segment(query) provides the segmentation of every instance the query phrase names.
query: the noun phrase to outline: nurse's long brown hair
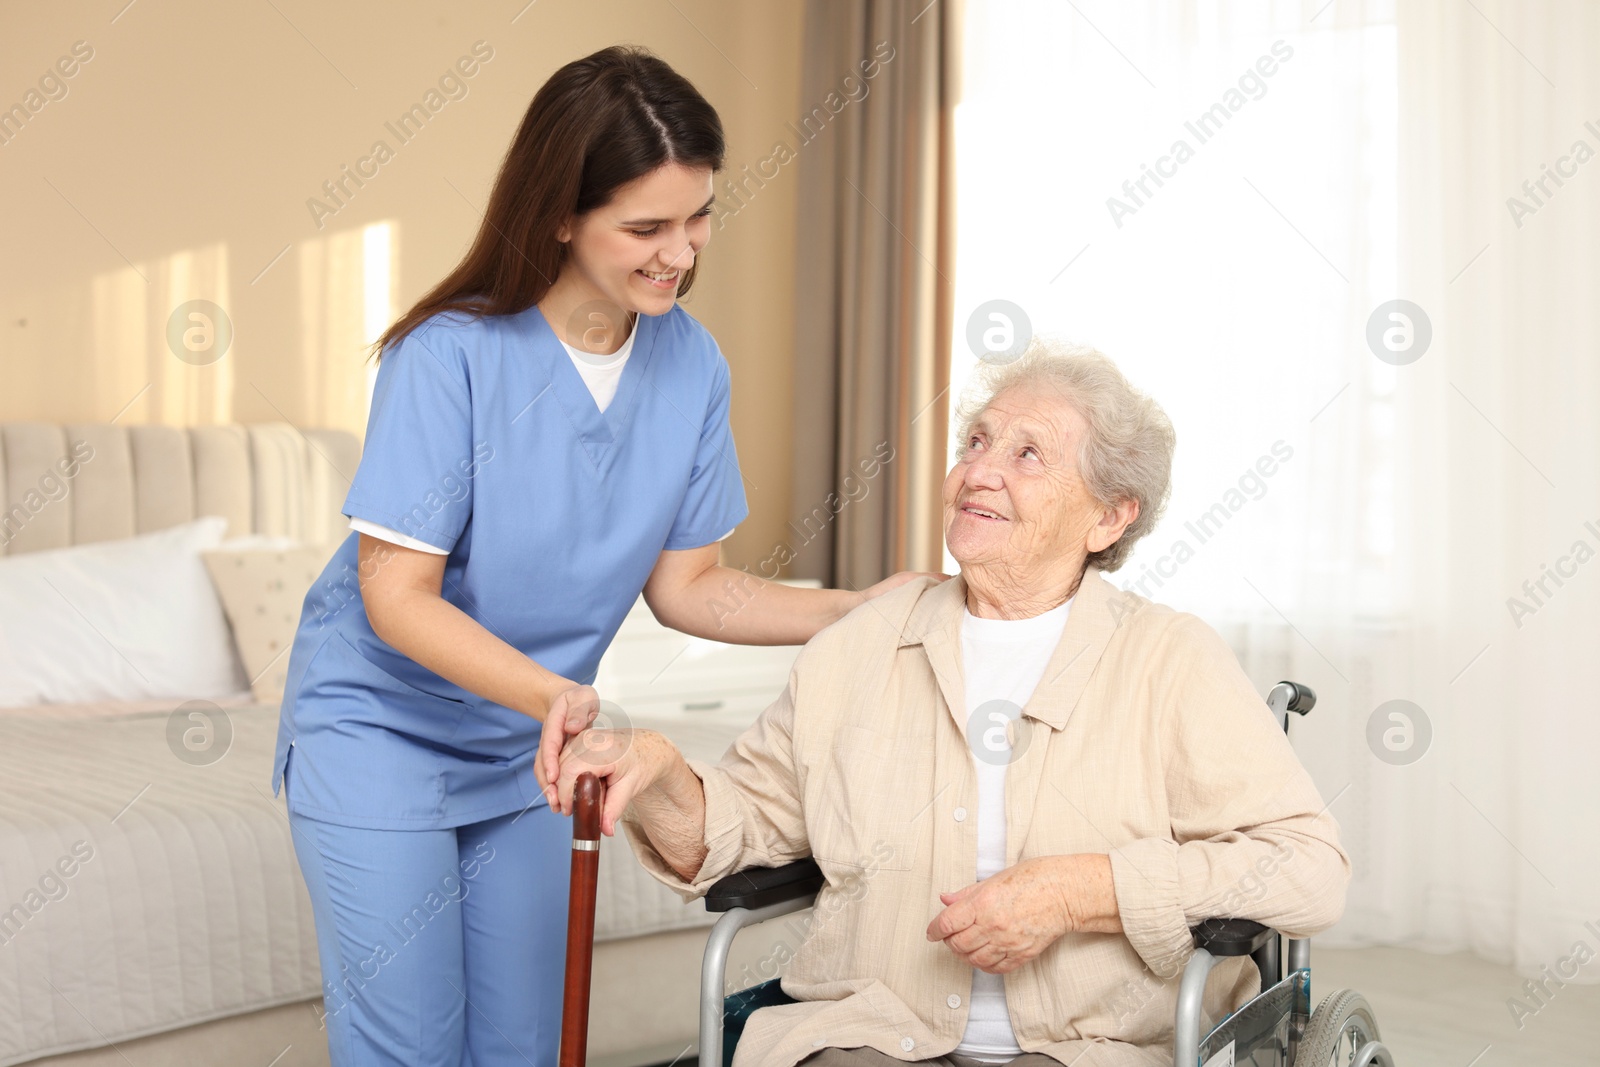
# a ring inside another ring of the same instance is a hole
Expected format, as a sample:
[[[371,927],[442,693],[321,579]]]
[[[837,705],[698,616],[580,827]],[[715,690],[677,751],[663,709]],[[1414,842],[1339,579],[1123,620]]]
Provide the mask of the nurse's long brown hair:
[[[455,310],[475,316],[518,313],[534,305],[546,295],[562,268],[568,249],[556,236],[563,222],[604,205],[623,186],[666,163],[722,170],[725,158],[725,139],[718,114],[690,82],[645,48],[613,45],[561,67],[535,94],[498,172],[481,227],[462,262],[373,344],[377,355],[436,313]],[[697,266],[684,271],[676,291],[680,297],[690,292]]]

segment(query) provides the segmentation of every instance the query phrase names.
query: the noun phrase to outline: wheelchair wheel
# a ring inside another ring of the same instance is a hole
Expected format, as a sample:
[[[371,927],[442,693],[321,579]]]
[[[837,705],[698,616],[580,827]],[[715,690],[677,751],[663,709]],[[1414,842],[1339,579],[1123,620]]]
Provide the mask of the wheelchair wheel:
[[[1345,989],[1329,994],[1312,1015],[1295,1057],[1295,1067],[1364,1067],[1375,1064],[1381,1067],[1393,1067],[1393,1060],[1381,1039],[1375,1016],[1365,998],[1355,990]]]

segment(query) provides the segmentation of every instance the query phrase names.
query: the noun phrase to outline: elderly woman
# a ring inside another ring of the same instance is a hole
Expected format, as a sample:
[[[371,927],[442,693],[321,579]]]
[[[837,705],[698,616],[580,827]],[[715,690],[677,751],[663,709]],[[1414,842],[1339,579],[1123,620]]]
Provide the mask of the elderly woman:
[[[961,575],[944,583],[924,577],[860,607],[816,636],[796,659],[786,691],[714,766],[684,760],[667,740],[649,731],[580,734],[562,755],[556,805],[567,812],[576,775],[592,770],[609,784],[601,828],[612,834],[620,818],[646,868],[690,900],[729,872],[814,856],[826,876],[811,931],[781,984],[798,1003],[764,1009],[749,1020],[735,1063],[766,1066],[913,1063],[1169,1064],[1178,977],[1191,949],[1190,925],[1212,915],[1245,915],[1302,938],[1329,927],[1342,912],[1350,866],[1317,790],[1227,646],[1205,622],[1117,590],[1104,578],[1154,526],[1168,495],[1174,432],[1159,406],[1133,389],[1104,355],[1035,342],[1017,362],[982,368],[943,493],[945,537]],[[1256,969],[1242,956],[1213,972],[1209,1012],[1235,1007],[1257,991]]]

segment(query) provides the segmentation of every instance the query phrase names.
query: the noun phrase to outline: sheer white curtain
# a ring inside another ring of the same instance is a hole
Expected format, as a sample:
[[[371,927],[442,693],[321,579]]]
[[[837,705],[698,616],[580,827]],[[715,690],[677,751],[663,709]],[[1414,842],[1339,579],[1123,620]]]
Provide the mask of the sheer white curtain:
[[[1310,682],[1322,697],[1315,713],[1292,726],[1297,747],[1338,818],[1357,870],[1345,919],[1322,940],[1471,950],[1532,972],[1568,954],[1600,911],[1600,731],[1593,712],[1600,630],[1600,550],[1600,263],[1600,168],[1574,142],[1600,152],[1600,77],[1587,51],[1600,36],[1600,13],[1584,2],[1525,5],[1409,0],[1404,4],[1120,3],[970,3],[957,131],[956,392],[976,359],[962,342],[971,314],[986,319],[994,299],[1020,306],[1036,331],[1099,347],[1166,407],[1180,432],[1173,498],[1165,519],[1114,580],[1217,624],[1262,690],[1282,676]],[[1512,595],[1534,610],[1511,616]]]

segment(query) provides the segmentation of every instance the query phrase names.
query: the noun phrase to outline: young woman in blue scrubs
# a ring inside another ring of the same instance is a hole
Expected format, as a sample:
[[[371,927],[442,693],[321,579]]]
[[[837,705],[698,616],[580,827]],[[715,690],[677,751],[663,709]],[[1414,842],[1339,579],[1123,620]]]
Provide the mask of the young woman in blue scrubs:
[[[710,231],[713,174],[724,165],[724,137],[716,112],[683,77],[642,49],[609,48],[563,67],[536,94],[505,157],[477,237],[461,264],[380,339],[381,359],[361,462],[343,509],[353,529],[306,598],[291,656],[272,784],[283,783],[295,847],[314,907],[331,1060],[335,1067],[554,1065],[558,1045],[571,823],[550,811],[536,760],[595,719],[597,662],[641,591],[658,620],[688,634],[750,644],[801,643],[863,601],[915,576],[901,573],[863,592],[786,588],[719,565],[718,543],[748,514],[729,424],[729,369],[712,337],[675,302],[688,291]],[[730,579],[743,591],[731,613],[725,591]]]

